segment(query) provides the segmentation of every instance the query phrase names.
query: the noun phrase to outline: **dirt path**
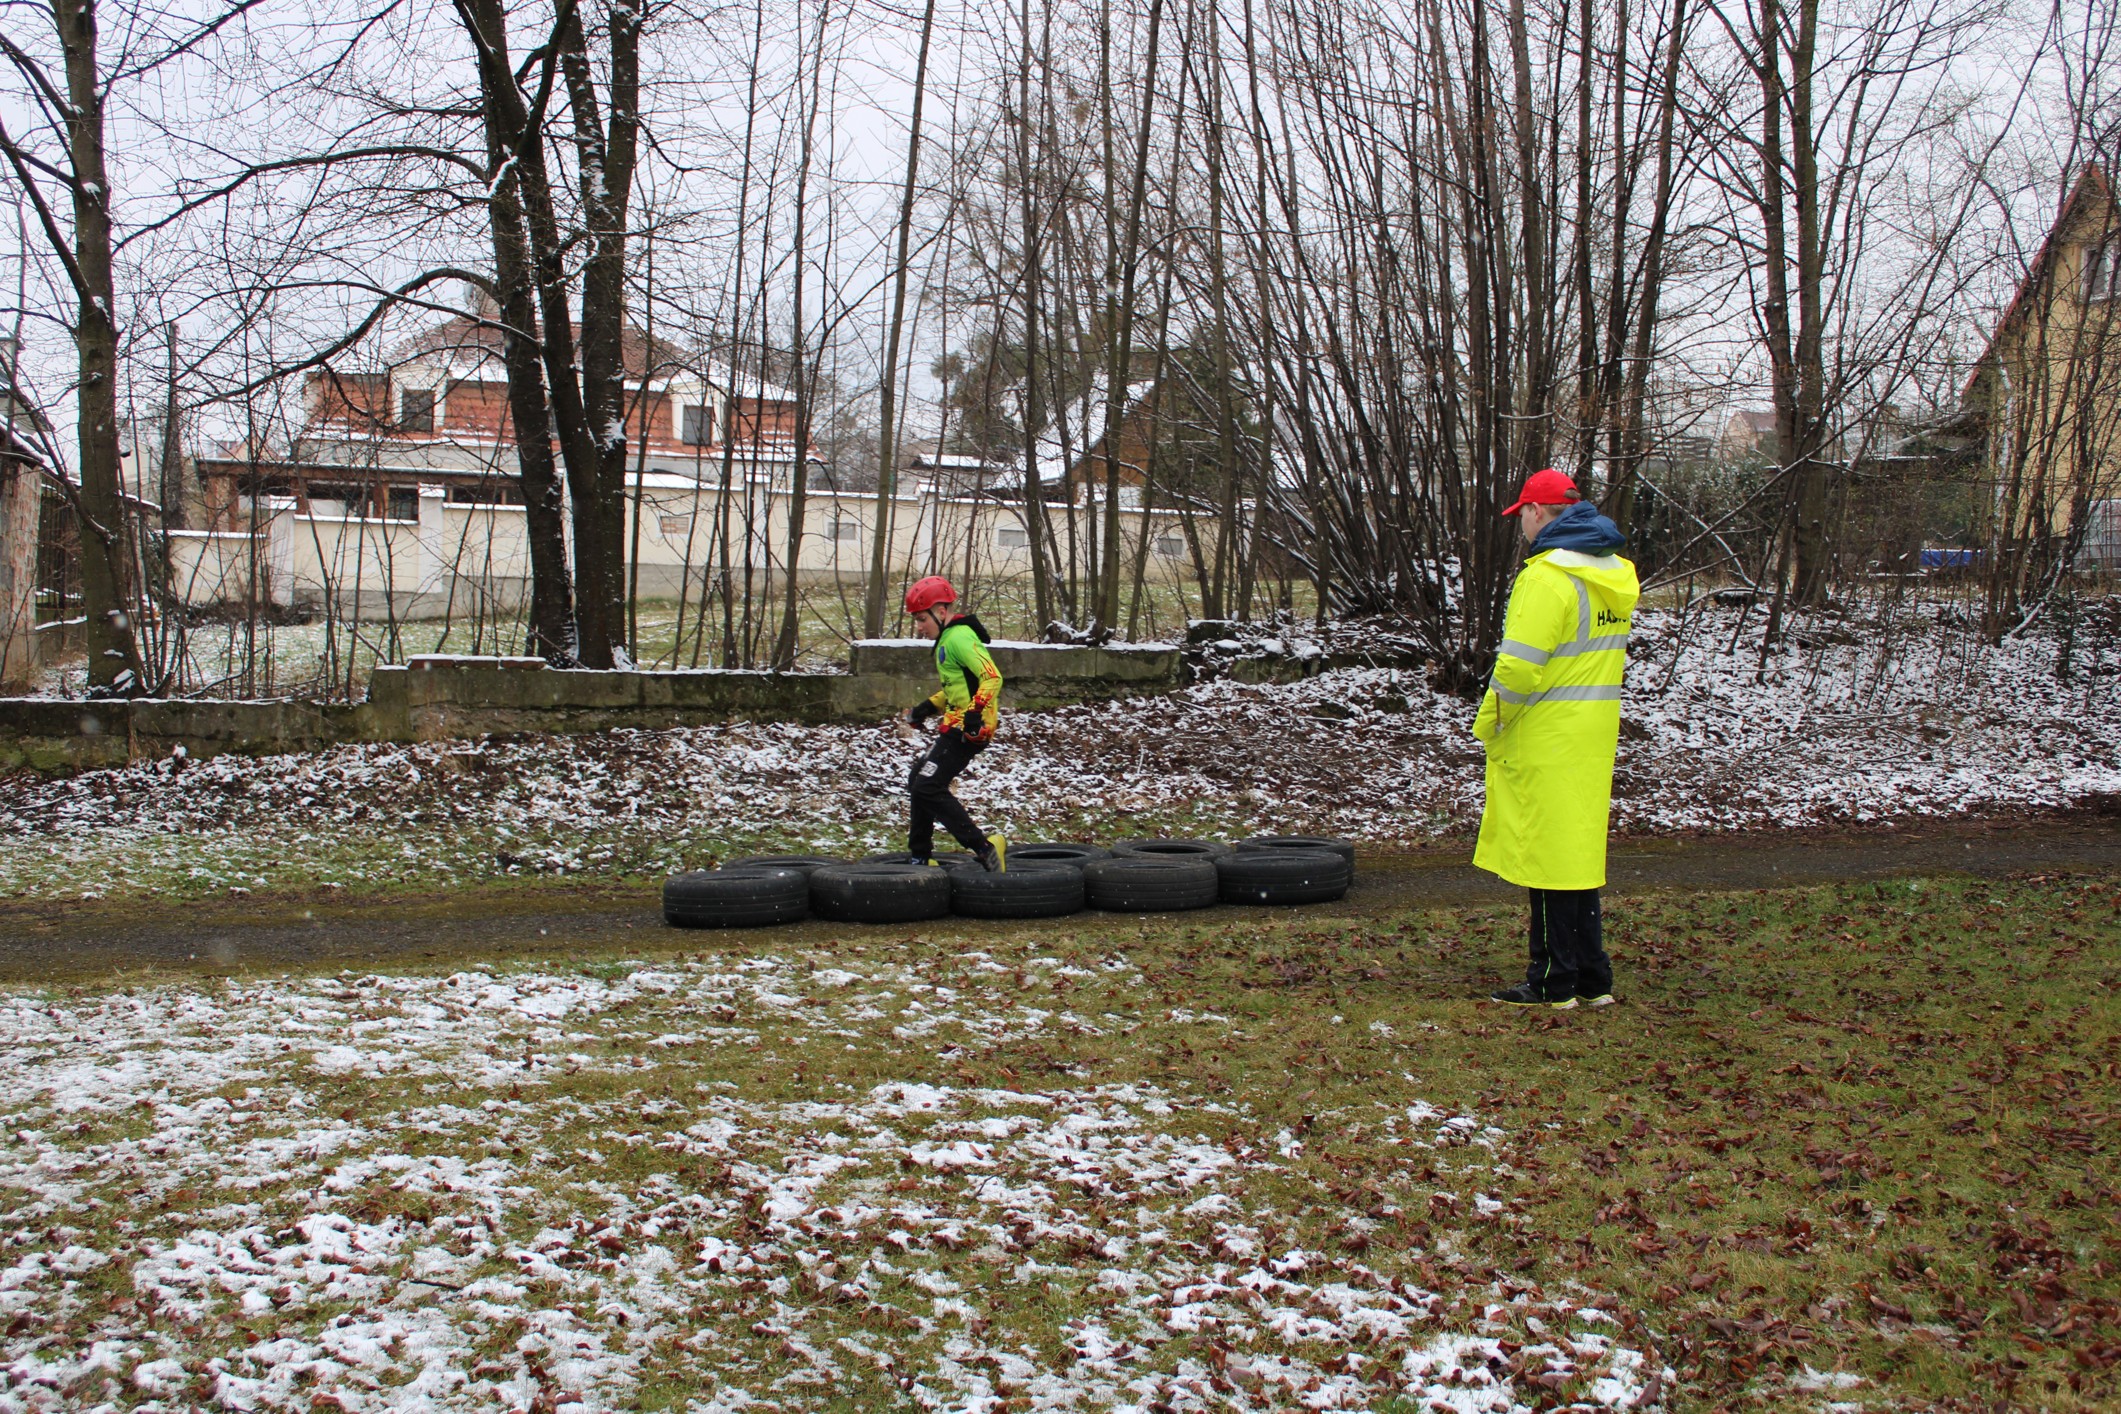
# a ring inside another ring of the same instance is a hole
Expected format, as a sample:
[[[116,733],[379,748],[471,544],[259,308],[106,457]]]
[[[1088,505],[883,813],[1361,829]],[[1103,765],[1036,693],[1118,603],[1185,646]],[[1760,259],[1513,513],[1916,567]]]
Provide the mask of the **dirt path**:
[[[0,905],[0,982],[92,981],[148,970],[211,973],[547,958],[554,960],[695,948],[732,935],[676,932],[663,927],[653,889],[579,886],[474,888],[456,894],[350,900],[321,896],[294,902],[220,901],[175,904],[66,902]],[[1611,854],[1609,897],[1664,890],[1715,892],[1917,874],[1962,873],[1988,876],[2049,871],[2121,871],[2121,818],[1991,821],[1858,834],[1788,833],[1617,842]],[[1366,856],[1353,892],[1324,917],[1374,916],[1422,906],[1511,905],[1520,894],[1472,867],[1465,850]],[[811,922],[772,934],[800,947],[826,943],[846,926]],[[1195,916],[1205,922],[1257,911],[1221,907]],[[1074,928],[1081,919],[1065,919],[1026,927]]]

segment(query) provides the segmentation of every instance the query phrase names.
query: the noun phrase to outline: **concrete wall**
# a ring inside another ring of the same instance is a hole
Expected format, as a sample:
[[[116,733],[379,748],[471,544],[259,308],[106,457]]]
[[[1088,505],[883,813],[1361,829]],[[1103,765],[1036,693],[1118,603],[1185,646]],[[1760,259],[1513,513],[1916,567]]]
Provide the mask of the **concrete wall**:
[[[1169,692],[1181,684],[1181,653],[1175,646],[1129,645],[1090,647],[997,641],[988,646],[1004,679],[1003,709],[1039,709],[1081,702]],[[902,680],[920,697],[934,691],[936,682],[932,645],[926,640],[857,641],[850,650],[850,675]]]
[[[170,542],[173,593],[191,606],[333,607],[344,616],[365,619],[430,619],[518,609],[529,594],[530,556],[523,507],[450,503],[440,486],[421,487],[417,520],[299,514],[293,499],[266,497],[255,532],[175,531]],[[725,543],[731,565],[740,569],[747,557],[768,584],[781,574],[794,498],[764,484],[708,486],[670,473],[652,473],[639,486],[638,581],[644,599],[693,594],[719,572]],[[923,493],[892,502],[886,559],[899,579],[938,572],[971,579],[1027,577],[1032,566],[1019,506]],[[874,496],[813,491],[806,500],[796,571],[800,582],[859,582],[867,576],[878,514]],[[1156,583],[1191,573],[1176,516],[1121,508],[1122,554],[1130,567],[1145,530],[1153,538],[1143,575]],[[1057,555],[1073,543],[1086,571],[1093,535],[1102,530],[1102,511],[1090,505],[1049,509]]]
[[[345,743],[449,740],[491,733],[596,731],[617,728],[661,728],[738,720],[816,723],[880,721],[934,691],[937,679],[924,642],[854,644],[854,671],[843,674],[785,674],[745,671],[602,672],[552,670],[538,660],[430,656],[375,671],[367,702],[347,705],[286,701],[166,700],[72,702],[48,699],[0,699],[0,768],[63,772],[165,757],[180,746],[196,760],[230,751],[266,755]],[[1180,685],[1181,659],[1176,648],[1089,648],[999,644],[995,653],[1005,675],[1004,710],[1170,691]]]

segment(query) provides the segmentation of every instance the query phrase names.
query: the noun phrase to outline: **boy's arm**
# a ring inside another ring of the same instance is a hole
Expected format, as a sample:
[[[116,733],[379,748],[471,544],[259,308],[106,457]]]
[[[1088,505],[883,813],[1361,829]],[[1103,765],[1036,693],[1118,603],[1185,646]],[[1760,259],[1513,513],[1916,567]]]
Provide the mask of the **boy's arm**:
[[[990,653],[975,639],[980,684],[967,711],[967,720],[975,725],[974,734],[983,738],[991,737],[998,722],[997,700],[1003,685],[1003,678]]]
[[[1474,735],[1488,743],[1502,733],[1547,676],[1547,665],[1555,649],[1572,635],[1574,601],[1565,579],[1548,570],[1529,571],[1520,572],[1507,609],[1503,641],[1498,650],[1495,667],[1474,725]]]
[[[945,647],[948,666],[977,681],[964,708],[957,711],[946,711],[943,728],[958,727],[977,740],[991,737],[996,723],[995,703],[1004,682],[991,654],[975,634],[968,632],[953,635]]]

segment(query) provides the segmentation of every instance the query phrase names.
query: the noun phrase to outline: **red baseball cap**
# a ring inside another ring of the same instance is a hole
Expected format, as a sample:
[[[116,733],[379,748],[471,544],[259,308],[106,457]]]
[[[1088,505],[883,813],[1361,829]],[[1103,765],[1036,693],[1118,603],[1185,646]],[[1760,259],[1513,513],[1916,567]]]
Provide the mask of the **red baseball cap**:
[[[1556,469],[1548,468],[1534,473],[1527,478],[1516,501],[1500,513],[1503,517],[1517,516],[1526,505],[1563,505],[1581,501],[1583,497],[1572,478]]]

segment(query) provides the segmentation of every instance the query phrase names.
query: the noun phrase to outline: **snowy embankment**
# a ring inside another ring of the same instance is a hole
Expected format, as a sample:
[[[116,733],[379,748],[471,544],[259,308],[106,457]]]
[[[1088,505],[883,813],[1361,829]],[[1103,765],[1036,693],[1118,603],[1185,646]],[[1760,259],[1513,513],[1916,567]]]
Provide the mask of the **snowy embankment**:
[[[1319,1131],[1383,1157],[1384,1187],[1322,1219],[1315,1204],[1338,1172],[1287,1128],[1268,1133],[1236,1095],[1084,1082],[1002,1089],[942,1084],[965,1058],[1000,1047],[1243,1047],[1248,1027],[1228,1017],[1166,1009],[1130,963],[968,953],[873,963],[849,950],[831,959],[775,956],[547,973],[298,979],[4,998],[0,1182],[12,1220],[0,1257],[0,1410],[367,1410],[688,1408],[1164,1411],[1375,1408],[1389,1393],[1424,1411],[1637,1406],[1673,1375],[1643,1352],[1648,1332],[1573,1295],[1498,1280],[1453,1255],[1453,1224],[1515,1221],[1503,1132],[1398,1093],[1325,1117]]]
[[[0,893],[51,897],[129,889],[449,881],[533,871],[660,871],[765,848],[843,851],[896,847],[909,749],[882,727],[737,725],[587,736],[343,748],[282,757],[147,762],[51,782],[20,775],[0,785]],[[1929,618],[1760,651],[1757,614],[1713,609],[1683,626],[1667,611],[1637,617],[1614,819],[1622,834],[1840,825],[2007,809],[2068,807],[2121,792],[2121,708],[2110,645],[2085,637],[2071,682],[2057,680],[2055,645],[2035,637],[1993,648]],[[1478,820],[1483,776],[1467,703],[1434,692],[1421,672],[1351,668],[1285,687],[1215,682],[1171,696],[1008,716],[1001,739],[968,776],[963,792],[981,817],[1018,837],[1114,837],[1166,831],[1332,833],[1390,845],[1464,833]]]

